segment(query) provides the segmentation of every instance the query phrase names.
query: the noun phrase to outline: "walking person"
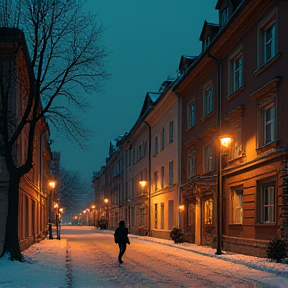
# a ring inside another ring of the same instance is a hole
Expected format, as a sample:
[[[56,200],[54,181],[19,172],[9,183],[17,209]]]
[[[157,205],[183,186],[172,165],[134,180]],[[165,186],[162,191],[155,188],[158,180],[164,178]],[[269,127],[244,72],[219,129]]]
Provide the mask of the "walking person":
[[[117,227],[115,231],[114,236],[115,243],[117,243],[119,247],[119,251],[118,260],[121,265],[123,263],[122,258],[126,250],[126,244],[130,244],[130,242],[128,236],[128,228],[125,227],[125,223],[122,219],[119,223],[119,227]]]

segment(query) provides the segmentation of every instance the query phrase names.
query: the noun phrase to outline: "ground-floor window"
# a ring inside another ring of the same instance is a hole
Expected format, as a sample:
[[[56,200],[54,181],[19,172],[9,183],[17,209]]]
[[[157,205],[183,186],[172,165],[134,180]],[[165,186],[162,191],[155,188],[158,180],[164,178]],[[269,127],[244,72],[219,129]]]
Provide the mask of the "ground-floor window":
[[[243,222],[243,188],[242,186],[240,187],[233,187],[230,189],[231,193],[230,206],[230,215],[231,215],[230,219],[230,223],[233,224],[242,224]]]
[[[211,198],[205,201],[204,202],[204,224],[207,225],[211,225],[212,223],[213,207],[213,201]]]
[[[270,182],[259,182],[258,185],[258,195],[259,199],[258,204],[259,202],[258,213],[258,222],[263,224],[270,223],[275,223],[275,188],[276,184],[275,180]]]
[[[174,202],[173,200],[169,200],[168,203],[168,229],[171,230],[172,230],[173,226],[174,216]]]
[[[157,229],[158,227],[158,204],[156,204],[158,203],[154,204],[154,228]]]

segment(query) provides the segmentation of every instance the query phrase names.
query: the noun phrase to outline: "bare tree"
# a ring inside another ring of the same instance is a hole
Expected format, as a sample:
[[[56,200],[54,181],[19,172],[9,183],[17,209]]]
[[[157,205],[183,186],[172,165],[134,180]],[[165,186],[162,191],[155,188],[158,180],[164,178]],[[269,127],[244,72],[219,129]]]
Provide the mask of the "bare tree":
[[[59,189],[59,198],[61,207],[64,207],[65,214],[64,215],[67,220],[72,219],[71,216],[77,214],[87,208],[87,202],[90,203],[94,202],[93,195],[93,191],[90,182],[90,186],[81,179],[79,171],[74,171],[68,170],[62,167],[60,169],[60,178],[56,180],[60,182]]]
[[[18,238],[18,212],[19,184],[21,177],[31,169],[33,158],[33,140],[37,123],[44,117],[59,131],[65,132],[68,138],[77,141],[81,147],[90,135],[82,125],[78,115],[85,112],[89,105],[88,96],[92,96],[94,92],[99,92],[108,76],[105,70],[105,59],[108,53],[101,43],[101,38],[105,30],[101,24],[97,23],[97,15],[84,12],[84,2],[79,0],[2,0],[0,4],[0,16],[1,26],[23,29],[31,57],[31,64],[35,77],[27,90],[27,97],[21,118],[12,126],[7,123],[7,116],[10,112],[6,101],[10,92],[9,87],[2,81],[1,91],[2,104],[0,108],[0,120],[1,130],[0,135],[1,153],[5,158],[6,167],[9,173],[9,200],[5,242],[5,250],[10,253],[11,260],[22,261]],[[14,162],[13,153],[18,137],[24,130],[28,137],[28,142],[25,160],[20,167]]]

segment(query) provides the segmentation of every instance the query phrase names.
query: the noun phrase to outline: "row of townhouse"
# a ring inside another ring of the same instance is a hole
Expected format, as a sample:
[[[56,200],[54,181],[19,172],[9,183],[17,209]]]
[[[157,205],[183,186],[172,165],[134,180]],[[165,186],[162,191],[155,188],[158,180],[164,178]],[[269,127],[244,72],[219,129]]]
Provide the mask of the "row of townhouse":
[[[53,164],[53,153],[51,153],[49,136],[50,132],[49,127],[45,119],[41,119],[37,124],[34,142],[33,167],[29,172],[21,178],[19,190],[19,200],[18,235],[21,252],[34,243],[39,241],[47,235],[48,218],[52,204],[51,193],[51,189],[48,184],[51,179],[51,164]],[[34,88],[28,83],[33,83],[34,75],[23,31],[12,28],[0,28],[0,62],[1,84],[5,86],[9,81],[11,87],[9,93],[9,107],[11,123],[16,124],[23,114],[28,93]],[[9,175],[6,169],[4,156],[0,156],[0,255],[2,254],[4,247],[6,223],[8,208]],[[18,138],[15,147],[13,156],[18,167],[26,161],[28,136],[27,128],[25,128]],[[4,95],[1,95],[1,106]]]
[[[258,256],[265,256],[268,242],[277,237],[288,241],[288,129],[287,125],[288,97],[288,41],[286,36],[287,24],[288,0],[219,0],[216,5],[219,15],[219,26],[205,21],[201,32],[202,50],[200,56],[182,56],[179,65],[179,75],[175,81],[166,80],[158,93],[147,93],[139,118],[131,130],[111,143],[106,165],[93,176],[96,203],[100,209],[98,215],[109,218],[109,228],[116,228],[118,220],[125,219],[131,233],[169,239],[170,232],[173,227],[180,227],[185,235],[185,240],[200,245],[210,245],[217,248],[217,253],[221,253],[221,249]],[[221,145],[220,138],[232,140]],[[105,207],[103,200],[107,199]]]

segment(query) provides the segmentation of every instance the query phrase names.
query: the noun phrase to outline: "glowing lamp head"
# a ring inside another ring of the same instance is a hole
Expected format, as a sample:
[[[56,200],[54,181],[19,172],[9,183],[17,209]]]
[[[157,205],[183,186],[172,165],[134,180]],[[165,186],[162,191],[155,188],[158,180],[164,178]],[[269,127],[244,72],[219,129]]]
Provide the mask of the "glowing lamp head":
[[[221,137],[220,139],[222,146],[227,147],[225,148],[229,147],[230,144],[232,140],[232,138],[228,136],[224,136],[226,137]]]
[[[145,188],[147,185],[147,181],[146,180],[142,180],[138,182],[140,183],[138,184],[142,187],[140,188]]]

